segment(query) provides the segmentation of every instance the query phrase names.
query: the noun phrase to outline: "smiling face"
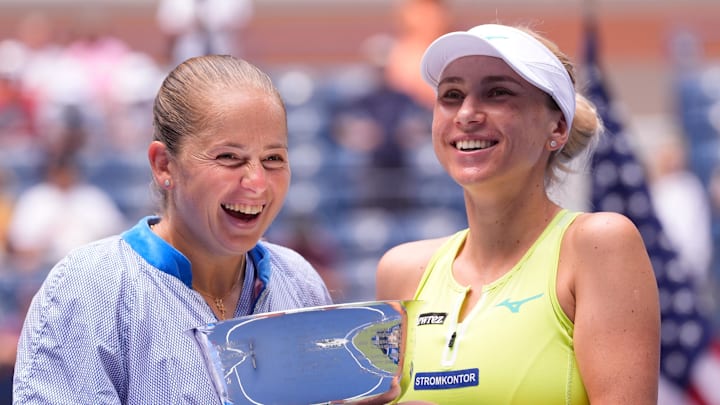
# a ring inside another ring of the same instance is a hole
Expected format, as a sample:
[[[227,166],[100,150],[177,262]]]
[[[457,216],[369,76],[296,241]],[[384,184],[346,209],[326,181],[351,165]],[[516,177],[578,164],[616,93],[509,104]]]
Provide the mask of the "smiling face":
[[[221,90],[214,99],[223,100],[207,108],[214,111],[212,123],[200,132],[186,137],[175,156],[169,160],[168,173],[173,180],[165,216],[174,232],[173,244],[184,252],[200,249],[213,256],[244,253],[253,247],[268,228],[282,207],[289,185],[291,176],[288,157],[287,129],[284,109],[277,98],[263,91],[250,88],[239,91]]]
[[[526,81],[516,73],[501,59],[487,56],[466,56],[453,61],[443,72],[439,82],[433,118],[433,145],[439,160],[451,177],[464,186],[492,181],[504,184],[511,181],[526,184],[528,179],[543,179],[550,151],[548,147],[549,140],[562,136],[565,128],[562,113],[554,106],[549,96]]]

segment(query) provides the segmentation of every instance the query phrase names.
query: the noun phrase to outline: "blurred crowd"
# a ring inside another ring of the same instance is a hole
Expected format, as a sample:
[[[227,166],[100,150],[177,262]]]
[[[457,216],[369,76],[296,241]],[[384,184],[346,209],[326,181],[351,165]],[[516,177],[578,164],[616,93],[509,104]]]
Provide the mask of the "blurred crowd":
[[[27,304],[52,264],[72,247],[122,230],[155,211],[145,151],[152,135],[151,112],[153,98],[163,76],[176,63],[191,55],[211,52],[243,55],[242,28],[253,16],[251,1],[205,1],[201,7],[191,0],[159,1],[157,20],[171,44],[171,63],[159,61],[102,32],[58,32],[50,19],[37,12],[18,22],[14,37],[0,38],[0,381],[0,393],[9,393],[8,378],[12,373],[15,343]],[[278,66],[267,68],[287,103],[293,180],[284,209],[266,237],[299,250],[319,269],[337,302],[373,299],[374,268],[381,252],[402,241],[445,235],[464,227],[463,196],[434,159],[430,137],[432,91],[421,81],[418,69],[421,53],[435,36],[455,28],[442,0],[406,0],[397,10],[397,26],[366,39],[360,52],[367,58],[360,64],[319,70]],[[674,130],[652,135],[651,141],[640,142],[657,213],[682,259],[689,264],[699,285],[715,286],[720,273],[720,223],[720,69],[703,59],[693,38],[680,35],[675,49],[677,105]]]

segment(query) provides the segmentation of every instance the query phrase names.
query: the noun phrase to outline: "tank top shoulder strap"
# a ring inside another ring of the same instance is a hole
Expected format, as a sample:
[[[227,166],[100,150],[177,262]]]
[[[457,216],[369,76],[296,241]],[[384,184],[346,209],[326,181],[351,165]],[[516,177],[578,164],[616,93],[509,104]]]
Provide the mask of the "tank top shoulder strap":
[[[429,261],[414,295],[414,299],[418,299],[419,295],[431,274],[437,267],[443,268],[438,265],[440,261],[447,260],[453,261],[458,251],[465,241],[470,228],[466,228],[452,235],[438,248]]]

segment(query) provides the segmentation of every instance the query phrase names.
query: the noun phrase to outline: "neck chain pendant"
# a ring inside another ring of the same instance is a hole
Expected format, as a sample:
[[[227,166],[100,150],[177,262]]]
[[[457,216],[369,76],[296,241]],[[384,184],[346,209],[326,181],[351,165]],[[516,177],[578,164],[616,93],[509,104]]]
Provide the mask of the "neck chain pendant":
[[[214,298],[214,301],[217,308],[220,313],[220,317],[222,321],[226,319],[226,312],[222,298]]]

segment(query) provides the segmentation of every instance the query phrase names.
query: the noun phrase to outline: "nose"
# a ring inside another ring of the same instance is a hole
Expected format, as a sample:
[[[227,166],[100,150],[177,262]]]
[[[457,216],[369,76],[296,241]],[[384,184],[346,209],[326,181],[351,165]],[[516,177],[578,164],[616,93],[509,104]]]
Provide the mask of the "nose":
[[[267,187],[267,178],[265,169],[261,163],[257,162],[249,162],[244,166],[241,178],[241,185],[245,188],[253,191],[257,193],[264,191]]]
[[[484,122],[486,115],[481,105],[475,97],[467,96],[462,103],[456,114],[455,122],[458,127],[465,127],[470,126]]]

